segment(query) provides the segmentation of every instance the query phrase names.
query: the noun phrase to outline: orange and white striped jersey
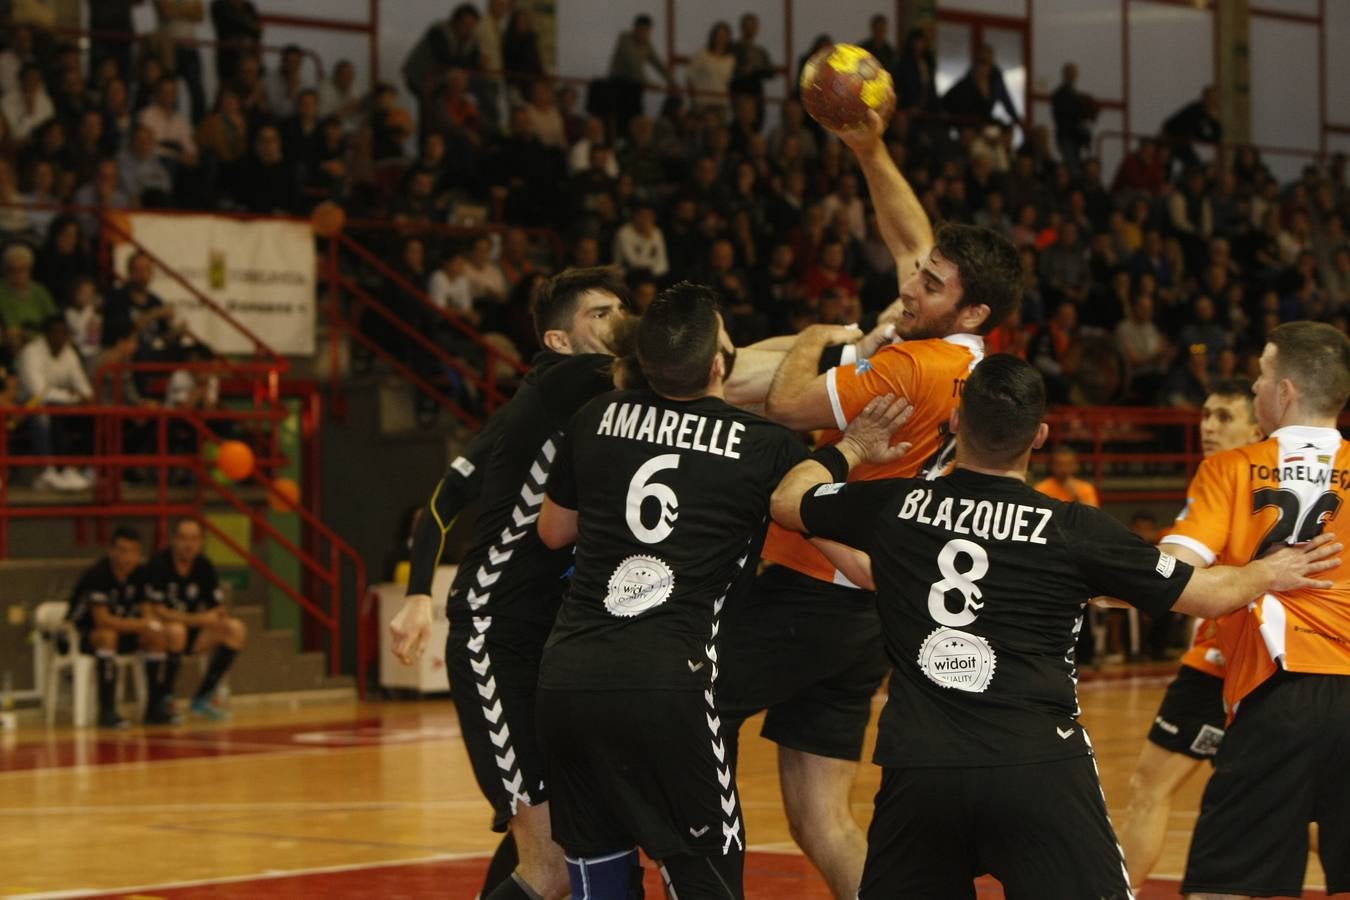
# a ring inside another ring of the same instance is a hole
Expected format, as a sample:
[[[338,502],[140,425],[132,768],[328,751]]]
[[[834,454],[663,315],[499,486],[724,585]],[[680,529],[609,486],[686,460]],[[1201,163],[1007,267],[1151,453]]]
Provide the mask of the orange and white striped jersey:
[[[855,466],[849,473],[848,481],[919,477],[937,478],[950,467],[954,454],[954,441],[948,427],[951,413],[958,405],[969,372],[983,357],[983,340],[979,335],[961,334],[943,338],[904,342],[883,347],[869,359],[833,368],[826,373],[827,390],[838,430],[825,431],[820,440],[821,446],[838,442],[846,425],[875,397],[891,394],[908,399],[915,409],[910,419],[894,434],[893,443],[910,442],[913,449],[902,458],[889,464]],[[786,566],[823,581],[856,587],[798,532],[787,530],[771,522],[762,555],[765,560]]]
[[[1264,441],[1218,454],[1202,462],[1188,490],[1186,506],[1162,541],[1188,548],[1211,564],[1243,565],[1277,544],[1307,541],[1335,525],[1350,489],[1350,447],[1336,429],[1290,426],[1279,429]],[[1350,565],[1344,564],[1317,577],[1335,582],[1333,588],[1263,595],[1244,609],[1218,619],[1218,640],[1226,665],[1224,697],[1229,710],[1282,666],[1288,671],[1350,675]]]

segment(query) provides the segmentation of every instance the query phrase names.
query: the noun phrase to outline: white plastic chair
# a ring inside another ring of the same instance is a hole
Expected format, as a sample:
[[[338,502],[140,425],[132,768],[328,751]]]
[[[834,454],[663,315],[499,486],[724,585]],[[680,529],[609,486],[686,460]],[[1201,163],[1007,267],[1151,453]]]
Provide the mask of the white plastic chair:
[[[69,672],[72,688],[72,717],[74,726],[93,725],[96,710],[95,695],[96,661],[93,656],[80,653],[78,631],[65,618],[69,605],[64,601],[49,601],[39,605],[35,611],[35,625],[44,638],[39,644],[48,659],[46,675],[42,682],[43,703],[48,727],[55,723],[64,674]],[[137,702],[143,702],[148,695],[144,669],[138,654],[115,656],[119,696],[125,671],[129,670]],[[64,651],[61,646],[60,636],[64,636]]]

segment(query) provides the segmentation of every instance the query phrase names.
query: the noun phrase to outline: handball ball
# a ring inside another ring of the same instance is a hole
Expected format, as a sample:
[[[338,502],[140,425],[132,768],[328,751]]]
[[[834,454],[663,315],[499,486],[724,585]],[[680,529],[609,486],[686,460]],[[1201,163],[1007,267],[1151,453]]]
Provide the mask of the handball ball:
[[[800,89],[803,106],[815,120],[828,129],[838,130],[857,127],[866,123],[868,110],[875,110],[883,120],[888,120],[894,109],[895,97],[892,77],[869,52],[859,46],[841,43],[822,48],[806,62],[800,77]]]
[[[221,443],[216,460],[217,467],[222,474],[231,479],[236,481],[246,478],[253,472],[255,461],[253,450],[248,444],[237,440],[229,440]]]

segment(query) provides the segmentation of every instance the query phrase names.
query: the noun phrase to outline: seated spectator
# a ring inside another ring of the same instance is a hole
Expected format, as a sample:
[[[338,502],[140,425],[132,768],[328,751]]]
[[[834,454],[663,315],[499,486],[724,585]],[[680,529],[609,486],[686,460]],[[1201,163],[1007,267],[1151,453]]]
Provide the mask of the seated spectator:
[[[156,87],[153,102],[140,111],[137,117],[138,124],[149,130],[160,155],[178,164],[190,166],[197,164],[198,151],[188,119],[178,111],[178,95],[177,80],[171,76],[165,76]]]
[[[475,304],[481,308],[483,304],[501,304],[505,302],[510,291],[510,287],[502,270],[492,258],[493,245],[490,238],[480,237],[474,241],[467,263],[465,272]]]
[[[850,172],[843,175],[839,180],[835,191],[825,196],[821,202],[827,219],[833,221],[837,214],[842,214],[846,220],[849,234],[856,240],[862,240],[866,235],[865,206],[859,191],[857,176]]]
[[[1116,325],[1115,334],[1117,344],[1129,368],[1131,393],[1148,402],[1156,395],[1160,380],[1165,368],[1167,349],[1167,342],[1153,321],[1154,309],[1153,298],[1146,296],[1137,296],[1132,303],[1128,317]]]
[[[222,165],[229,166],[243,158],[248,148],[248,123],[244,115],[238,94],[231,87],[221,87],[217,97],[214,111],[205,117],[196,130],[195,141],[201,152]]]
[[[655,208],[647,203],[641,203],[637,207],[631,220],[620,227],[615,237],[613,253],[614,262],[628,270],[645,269],[658,279],[663,278],[670,270],[663,233],[657,224]]]
[[[329,77],[321,83],[318,89],[319,108],[318,112],[320,117],[336,116],[342,124],[344,131],[352,131],[359,127],[361,113],[365,98],[355,86],[355,68],[350,60],[343,59],[338,61]]]
[[[318,95],[314,89],[306,88],[297,93],[294,104],[294,114],[281,121],[279,130],[282,138],[283,156],[289,164],[299,167],[306,182],[317,172],[320,135],[320,125]]]
[[[250,52],[240,57],[235,66],[234,76],[225,83],[239,96],[244,113],[249,118],[251,126],[271,118],[268,95],[263,78],[262,62],[256,52]]]
[[[514,287],[522,280],[538,271],[535,261],[531,257],[530,252],[529,239],[524,229],[517,227],[510,227],[503,233],[498,262],[508,282]]]
[[[298,213],[302,207],[299,170],[284,158],[281,136],[276,127],[268,125],[257,130],[253,143],[253,153],[239,163],[231,180],[230,200],[239,208],[252,213],[285,215]]]
[[[441,309],[455,313],[474,325],[479,323],[480,317],[474,307],[473,289],[467,276],[468,259],[464,254],[455,253],[446,256],[441,266],[431,273],[428,283],[428,294],[434,305]]]
[[[103,299],[93,278],[86,276],[78,276],[69,282],[68,302],[64,314],[74,347],[84,362],[87,371],[92,372],[95,362],[103,349],[102,335],[103,327]]]
[[[1205,295],[1199,295],[1192,304],[1190,320],[1181,330],[1180,340],[1183,345],[1191,347],[1204,346],[1210,365],[1217,366],[1221,352],[1232,345],[1231,335],[1217,320],[1215,303],[1212,297]]]
[[[84,209],[76,215],[86,239],[93,240],[98,237],[100,222],[96,211],[124,209],[132,205],[128,195],[122,187],[118,162],[114,159],[102,159],[96,166],[92,180],[77,189],[73,198],[74,203]]]
[[[132,106],[127,83],[121,79],[115,79],[107,84],[103,95],[102,110],[104,121],[104,130],[108,136],[109,146],[107,154],[111,156],[129,144],[132,131],[136,123],[136,115]]]
[[[101,110],[91,108],[84,111],[76,122],[74,139],[70,144],[70,174],[75,184],[82,183],[92,177],[99,158],[115,154],[119,148],[116,143],[116,137],[108,133],[104,116]]]
[[[163,716],[160,694],[167,641],[181,642],[187,636],[181,623],[163,623],[150,612],[144,590],[142,562],[144,558],[141,540],[136,530],[121,525],[113,531],[108,554],[83,572],[73,590],[67,615],[79,635],[79,653],[95,655],[98,690],[98,727],[112,729],[126,728],[129,723],[117,712],[115,656],[143,652],[149,696],[145,712],[146,725],[169,724],[173,721]]]
[[[1031,361],[1045,378],[1048,397],[1052,398],[1052,402],[1065,403],[1070,401],[1076,367],[1072,352],[1079,337],[1079,329],[1077,305],[1068,299],[1059,302],[1049,323],[1037,336],[1032,346]]]
[[[526,115],[525,120],[532,134],[545,145],[565,149],[566,139],[563,120],[558,108],[551,83],[546,79],[541,78],[534,83],[530,90],[529,101],[525,106]]]
[[[53,162],[37,158],[28,168],[27,191],[21,196],[22,202],[29,205],[28,215],[30,224],[37,235],[44,236],[48,234],[51,224],[59,213],[58,207],[62,202],[57,183],[57,169]]]
[[[1049,477],[1037,483],[1034,488],[1036,491],[1063,502],[1078,502],[1087,506],[1096,507],[1100,506],[1098,492],[1093,484],[1078,478],[1079,465],[1076,453],[1070,446],[1062,445],[1054,450],[1051,456]]]
[[[122,286],[110,292],[105,301],[102,341],[104,347],[109,347],[127,337],[135,337],[141,345],[165,344],[175,330],[173,309],[149,289],[156,266],[145,252],[136,252],[128,259],[126,276]]]
[[[6,121],[12,140],[17,143],[25,142],[40,125],[53,117],[56,111],[44,85],[40,67],[35,63],[26,63],[20,68],[18,90],[5,92],[0,98],[0,113]]]
[[[1180,359],[1175,363],[1163,382],[1157,403],[1175,408],[1200,409],[1209,393],[1211,380],[1208,353],[1204,344],[1196,344],[1183,348]]]
[[[450,69],[442,86],[435,91],[428,109],[431,127],[443,131],[458,131],[475,137],[482,127],[482,117],[477,98],[470,91],[469,73],[463,69]]]
[[[78,406],[93,402],[93,391],[86,375],[83,361],[70,340],[70,331],[63,316],[54,312],[41,322],[41,333],[25,343],[18,355],[17,365],[23,402],[33,406]],[[89,448],[83,439],[88,423],[81,418],[44,413],[28,416],[33,454],[44,457],[65,456]],[[37,478],[34,487],[62,490],[86,490],[92,485],[92,478],[71,466],[59,467],[48,464]]]
[[[1125,156],[1118,168],[1110,187],[1111,192],[1116,194],[1134,192],[1155,195],[1160,193],[1166,183],[1167,174],[1155,140],[1146,138],[1141,140],[1137,149]]]
[[[23,199],[11,162],[0,156],[0,240],[9,239],[35,239],[37,235],[30,211],[22,205]]]
[[[1064,222],[1060,229],[1058,240],[1051,246],[1042,251],[1038,264],[1041,283],[1051,301],[1067,300],[1080,305],[1086,301],[1091,284],[1089,265],[1086,251],[1079,241],[1080,231],[1074,222]]]
[[[98,273],[97,262],[86,241],[75,218],[68,215],[60,215],[55,218],[47,232],[47,238],[38,254],[33,277],[48,288],[54,297],[68,298],[72,281],[79,278],[95,278]]]
[[[151,605],[156,619],[168,625],[177,625],[166,641],[167,657],[159,697],[158,718],[172,719],[174,712],[174,691],[183,653],[210,655],[210,660],[189,707],[192,715],[214,721],[229,719],[229,714],[214,703],[216,690],[247,642],[247,629],[240,619],[229,616],[222,605],[223,593],[215,567],[203,552],[204,528],[199,520],[184,517],[174,524],[169,546],[153,555],[144,567],[142,577],[146,599]]]
[[[785,146],[789,140],[795,140],[799,157],[803,162],[810,163],[819,156],[819,149],[816,135],[806,123],[805,113],[798,99],[788,99],[783,102],[781,123],[768,133],[768,147],[770,155],[777,159],[783,159],[785,151]]]
[[[567,164],[569,173],[574,174],[584,171],[590,167],[591,147],[607,145],[604,122],[600,118],[592,116],[585,120],[583,136],[572,144],[567,153]],[[606,173],[612,178],[617,179],[620,173],[619,161],[611,155],[606,167]]]
[[[159,155],[154,135],[148,127],[138,124],[133,130],[130,145],[120,153],[116,163],[120,176],[122,189],[135,205],[149,207],[161,207],[169,205],[173,190],[173,180],[170,172]]]
[[[12,243],[5,248],[2,255],[3,276],[0,280],[0,322],[5,326],[10,344],[17,348],[36,335],[46,320],[58,312],[54,299],[46,287],[32,278],[36,258],[31,248],[22,243]]]
[[[569,178],[567,188],[569,196],[571,215],[574,220],[589,213],[596,213],[600,196],[607,196],[613,199],[616,187],[616,179],[607,174],[613,157],[609,147],[604,145],[591,145],[590,164],[586,169],[576,173]]]
[[[845,245],[836,239],[830,239],[822,246],[815,265],[808,269],[803,280],[803,295],[808,298],[820,298],[827,289],[839,289],[845,296],[855,296],[859,293],[857,283],[844,268],[845,256]]]
[[[288,44],[283,49],[278,67],[265,79],[265,88],[269,113],[276,119],[284,119],[295,114],[300,93],[305,90],[313,90],[305,81],[303,73],[304,55],[303,49],[294,44]]]

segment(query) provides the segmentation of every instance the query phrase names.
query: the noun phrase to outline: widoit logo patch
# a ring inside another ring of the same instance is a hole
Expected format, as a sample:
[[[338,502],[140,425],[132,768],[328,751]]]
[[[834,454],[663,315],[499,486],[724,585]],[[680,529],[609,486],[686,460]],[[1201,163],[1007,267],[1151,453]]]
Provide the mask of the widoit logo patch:
[[[919,651],[917,662],[927,678],[939,686],[970,692],[984,692],[991,682],[996,664],[996,655],[986,638],[951,628],[938,628],[926,638]]]

